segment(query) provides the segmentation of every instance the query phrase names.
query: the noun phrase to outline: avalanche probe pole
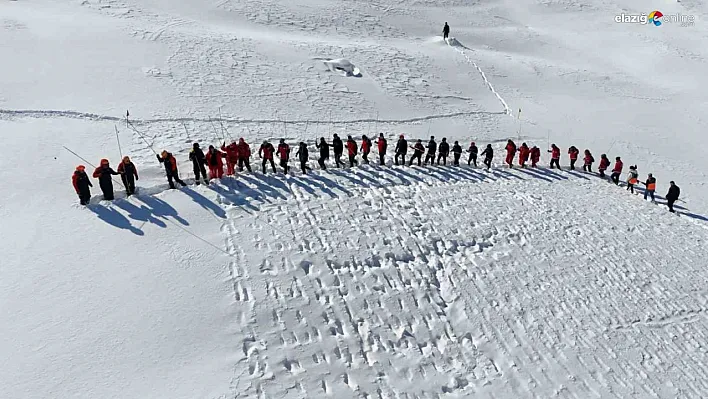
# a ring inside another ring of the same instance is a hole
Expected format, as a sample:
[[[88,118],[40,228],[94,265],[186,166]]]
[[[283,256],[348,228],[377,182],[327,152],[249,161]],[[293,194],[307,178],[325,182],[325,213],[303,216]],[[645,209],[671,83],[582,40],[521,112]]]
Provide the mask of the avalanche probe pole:
[[[158,155],[157,153],[147,140],[136,128],[131,125],[131,127],[143,140],[151,151],[156,155]]]
[[[116,136],[121,160],[123,159],[123,155],[119,138],[119,132],[117,128],[117,125],[114,125],[115,129]]]
[[[222,121],[222,118],[220,109],[221,107],[218,108],[219,120],[220,124],[222,129],[225,131],[228,136],[232,141],[232,142],[235,141],[228,131],[225,127]]]

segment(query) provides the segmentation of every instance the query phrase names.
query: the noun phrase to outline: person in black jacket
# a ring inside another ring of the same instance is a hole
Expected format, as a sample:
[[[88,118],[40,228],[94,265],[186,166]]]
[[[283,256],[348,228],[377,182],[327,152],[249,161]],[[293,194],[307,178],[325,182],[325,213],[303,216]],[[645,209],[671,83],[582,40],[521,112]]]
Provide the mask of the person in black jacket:
[[[449,156],[450,148],[449,144],[446,140],[446,138],[443,138],[442,141],[439,146],[439,153],[436,162],[439,166],[441,158],[443,161],[443,165],[446,165],[446,161],[448,156]]]
[[[402,161],[401,165],[405,166],[405,159],[408,147],[407,142],[402,134],[401,134],[395,148],[395,165],[399,165],[399,157]]]
[[[319,149],[320,153],[320,157],[318,160],[319,166],[320,164],[321,169],[326,170],[326,166],[325,161],[329,159],[329,147],[330,145],[326,142],[324,137],[322,137],[319,143],[316,143],[316,147]]]
[[[491,167],[491,165],[493,157],[493,149],[491,145],[492,144],[488,144],[486,148],[482,153],[483,154],[480,154],[485,156],[484,164],[488,167],[486,168],[488,171]]]
[[[443,30],[443,35],[444,39],[447,39],[449,35],[450,29],[450,28],[447,22],[446,21]]]
[[[171,189],[175,189],[175,186],[173,180],[180,184],[184,187],[186,184],[179,178],[179,174],[175,157],[170,153],[163,149],[161,155],[156,155],[159,162],[164,164],[166,175]]]
[[[413,161],[417,159],[418,165],[419,166],[421,166],[421,161],[422,155],[425,151],[425,148],[422,143],[422,140],[418,139],[414,147],[410,147],[414,150],[414,152],[410,160],[409,165],[410,167],[413,163]]]
[[[453,147],[452,146],[452,151],[454,158],[454,166],[459,166],[459,162],[461,155],[463,151],[461,146],[460,146],[458,141],[455,141]]]
[[[471,163],[474,163],[474,167],[477,167],[477,163],[478,149],[475,143],[476,142],[472,142],[468,150],[469,154],[470,154],[468,160],[468,165],[469,167]]]
[[[75,190],[79,197],[81,205],[88,205],[90,201],[91,196],[90,187],[93,187],[91,182],[88,176],[85,171],[85,165],[78,165],[72,177],[72,183]]]
[[[340,137],[336,134],[334,134],[333,137],[332,147],[336,164],[336,167],[344,166],[344,162],[341,162],[341,157],[343,153],[344,146],[342,141]]]
[[[114,194],[112,180],[112,175],[119,175],[120,173],[116,172],[111,168],[107,159],[101,159],[100,166],[96,168],[92,176],[99,179],[99,185],[103,193],[104,200],[110,201],[114,200]]]
[[[424,164],[428,164],[429,160],[431,165],[433,164],[435,160],[435,156],[437,149],[437,144],[434,139],[434,136],[431,136],[431,138],[428,144],[427,148],[428,152],[427,151],[426,157],[424,161]]]
[[[680,193],[680,188],[676,185],[674,181],[670,181],[670,187],[668,193],[666,194],[667,204],[670,212],[674,213],[676,211],[672,208],[676,200],[678,200]]]
[[[200,184],[200,172],[202,176],[205,184],[209,183],[207,176],[205,165],[206,165],[206,158],[198,143],[194,143],[192,149],[189,154],[189,159],[193,164],[193,170],[195,177],[195,184],[198,185]]]
[[[300,141],[298,151],[297,150],[296,155],[300,161],[302,173],[306,175],[306,170],[310,170],[311,168],[307,165],[309,158],[309,151],[307,147],[306,143]]]
[[[135,181],[139,179],[136,166],[132,162],[128,156],[124,156],[122,161],[117,168],[117,172],[121,174],[121,178],[124,185],[126,189],[126,195],[129,196],[133,195],[135,192]]]

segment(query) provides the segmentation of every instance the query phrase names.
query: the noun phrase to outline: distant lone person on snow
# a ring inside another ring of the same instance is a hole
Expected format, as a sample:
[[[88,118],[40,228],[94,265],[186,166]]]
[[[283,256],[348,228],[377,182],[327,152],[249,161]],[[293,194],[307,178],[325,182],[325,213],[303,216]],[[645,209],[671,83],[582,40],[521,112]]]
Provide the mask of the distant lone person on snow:
[[[443,37],[445,40],[448,39],[449,34],[450,30],[450,28],[447,22],[446,21],[443,30]]]

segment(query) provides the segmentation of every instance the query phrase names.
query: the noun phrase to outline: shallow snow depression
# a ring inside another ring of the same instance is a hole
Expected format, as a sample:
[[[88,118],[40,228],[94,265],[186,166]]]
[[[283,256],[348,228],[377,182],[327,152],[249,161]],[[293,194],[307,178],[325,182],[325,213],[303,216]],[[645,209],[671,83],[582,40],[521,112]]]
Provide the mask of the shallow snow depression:
[[[332,60],[323,61],[329,70],[333,72],[337,71],[342,72],[344,76],[362,77],[360,70],[347,59],[336,59]]]

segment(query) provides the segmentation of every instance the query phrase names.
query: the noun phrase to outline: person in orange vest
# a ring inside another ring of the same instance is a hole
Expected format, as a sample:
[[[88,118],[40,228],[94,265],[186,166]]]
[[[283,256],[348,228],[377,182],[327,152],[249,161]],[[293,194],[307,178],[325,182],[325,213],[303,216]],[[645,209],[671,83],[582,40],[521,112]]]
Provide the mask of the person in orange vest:
[[[368,158],[368,154],[369,154],[371,150],[372,144],[371,140],[365,135],[363,135],[362,138],[361,151],[362,149],[362,158],[364,163],[367,164],[369,163]]]
[[[239,149],[237,143],[233,142],[227,146],[225,141],[221,146],[221,150],[226,154],[225,156],[227,164],[227,173],[226,171],[227,176],[232,176],[235,172],[235,168],[238,162],[239,156]]]
[[[210,179],[221,179],[224,173],[223,168],[223,159],[225,155],[220,151],[216,149],[213,145],[210,145],[207,152],[206,157],[206,162],[209,168]]]
[[[551,157],[550,168],[553,169],[555,164],[559,170],[561,168],[559,164],[560,154],[560,148],[558,147],[554,144],[552,144],[551,149],[548,150],[549,153],[552,153]]]
[[[656,203],[655,197],[654,195],[656,188],[656,180],[650,172],[646,181],[641,184],[644,184],[646,188],[644,194],[644,200],[646,200],[647,196],[651,196],[651,199],[652,203]]]
[[[526,162],[528,161],[530,153],[530,149],[528,147],[526,143],[522,143],[521,147],[519,149],[519,164],[522,168],[526,168]]]
[[[93,177],[99,179],[99,185],[103,193],[104,200],[110,201],[114,200],[114,193],[112,181],[112,175],[119,175],[120,173],[116,172],[110,167],[108,159],[102,159],[99,166],[94,170]]]
[[[354,165],[358,165],[358,161],[356,160],[357,150],[357,145],[351,135],[349,135],[347,140],[346,145],[348,151],[350,167],[353,167]]]
[[[85,171],[85,165],[78,165],[72,177],[72,184],[76,192],[79,197],[81,205],[88,205],[91,197],[90,187],[93,187],[91,182],[88,176]]]
[[[637,171],[637,167],[635,164],[634,166],[630,166],[627,179],[627,190],[634,194],[634,185],[638,183],[638,179],[639,175]]]
[[[117,172],[121,174],[121,178],[124,185],[126,189],[126,195],[130,196],[134,194],[136,189],[135,185],[135,181],[139,179],[136,166],[132,162],[128,156],[124,156],[122,161],[117,168]]]
[[[579,151],[575,146],[571,146],[568,151],[569,156],[570,160],[570,170],[575,170],[575,164],[577,160],[579,155]]]

